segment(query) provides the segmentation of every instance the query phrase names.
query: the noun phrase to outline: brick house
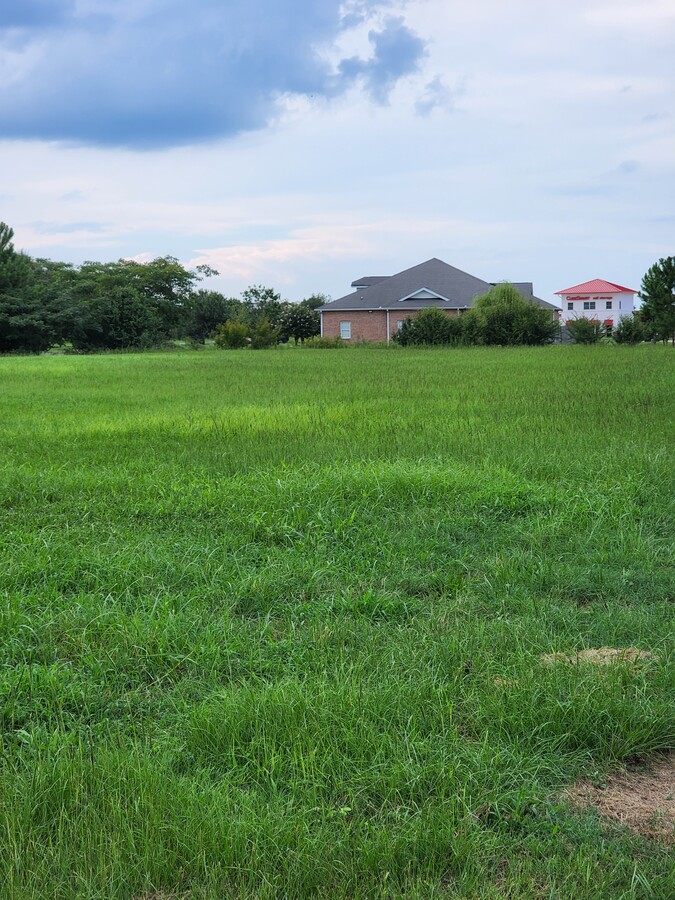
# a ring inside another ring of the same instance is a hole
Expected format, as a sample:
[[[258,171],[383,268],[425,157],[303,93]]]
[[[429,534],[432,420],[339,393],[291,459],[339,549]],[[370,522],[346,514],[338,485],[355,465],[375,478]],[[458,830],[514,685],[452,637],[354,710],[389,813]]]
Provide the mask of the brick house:
[[[586,318],[602,323],[609,334],[621,318],[632,315],[635,308],[635,290],[600,279],[595,279],[557,292],[555,293],[561,297],[563,309],[562,316],[566,322],[580,318]]]
[[[321,321],[321,335],[325,337],[340,337],[346,341],[376,341],[389,342],[406,318],[414,318],[420,310],[432,306],[442,309],[450,316],[460,315],[472,306],[475,298],[486,293],[496,283],[483,281],[436,258],[427,261],[392,276],[365,276],[352,282],[353,292],[320,307]],[[559,312],[557,307],[534,296],[532,282],[514,283],[525,299],[551,311],[556,318]]]

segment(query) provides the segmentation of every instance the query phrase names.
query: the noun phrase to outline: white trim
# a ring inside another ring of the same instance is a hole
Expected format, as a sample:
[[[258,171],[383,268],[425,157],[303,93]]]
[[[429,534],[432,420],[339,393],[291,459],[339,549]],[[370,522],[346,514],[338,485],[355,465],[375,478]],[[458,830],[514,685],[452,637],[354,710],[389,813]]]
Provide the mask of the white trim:
[[[452,302],[450,299],[438,293],[427,288],[421,288],[406,296],[399,298],[399,302],[414,299],[439,299],[448,302]]]

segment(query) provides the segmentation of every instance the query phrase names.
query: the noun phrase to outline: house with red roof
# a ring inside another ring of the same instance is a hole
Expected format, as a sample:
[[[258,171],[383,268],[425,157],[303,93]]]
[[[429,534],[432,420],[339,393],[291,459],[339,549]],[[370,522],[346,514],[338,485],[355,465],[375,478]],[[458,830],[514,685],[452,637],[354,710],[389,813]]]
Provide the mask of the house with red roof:
[[[585,318],[601,322],[610,334],[622,317],[633,315],[635,307],[635,290],[601,279],[592,280],[555,292],[562,300],[562,319],[567,322],[579,318]]]

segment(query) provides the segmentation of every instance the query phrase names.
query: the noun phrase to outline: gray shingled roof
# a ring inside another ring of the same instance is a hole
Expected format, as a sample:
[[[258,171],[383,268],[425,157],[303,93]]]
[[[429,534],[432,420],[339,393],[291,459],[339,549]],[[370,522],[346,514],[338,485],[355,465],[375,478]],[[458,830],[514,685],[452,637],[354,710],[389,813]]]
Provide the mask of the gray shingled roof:
[[[375,284],[384,280],[391,276],[363,276],[362,278],[356,279],[351,283],[351,287],[369,287]]]
[[[399,311],[435,306],[442,308],[466,308],[472,306],[475,298],[487,292],[493,285],[451,266],[435,257],[390,277],[370,276],[355,280],[352,285],[362,285],[357,290],[320,307],[320,311],[395,309]],[[547,308],[556,309],[554,305],[533,296],[531,283],[516,283],[517,287],[526,299],[531,299],[539,305]],[[414,297],[414,293],[425,290],[439,296],[429,299]]]

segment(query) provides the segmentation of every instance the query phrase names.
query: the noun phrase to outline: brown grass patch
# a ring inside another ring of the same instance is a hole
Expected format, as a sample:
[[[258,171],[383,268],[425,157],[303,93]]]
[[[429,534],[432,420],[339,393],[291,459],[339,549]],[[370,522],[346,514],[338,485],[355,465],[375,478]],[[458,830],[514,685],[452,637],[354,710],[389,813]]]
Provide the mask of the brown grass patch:
[[[652,839],[671,845],[675,844],[675,752],[662,755],[658,755],[637,767],[610,774],[603,785],[599,786],[589,781],[581,781],[567,790],[563,796],[577,806],[594,806],[601,816],[625,826],[631,831]]]
[[[655,654],[633,647],[621,648],[601,647],[569,652],[560,652],[544,655],[539,659],[542,665],[550,666],[560,663],[575,666],[586,663],[598,666],[607,666],[619,663],[628,663],[633,670],[641,663],[657,659]]]
[[[519,685],[519,680],[515,678],[509,678],[498,676],[493,677],[493,682],[496,686],[505,688],[514,687]]]
[[[138,896],[133,900],[189,900],[190,893],[181,893],[158,891],[151,890],[151,891]]]

